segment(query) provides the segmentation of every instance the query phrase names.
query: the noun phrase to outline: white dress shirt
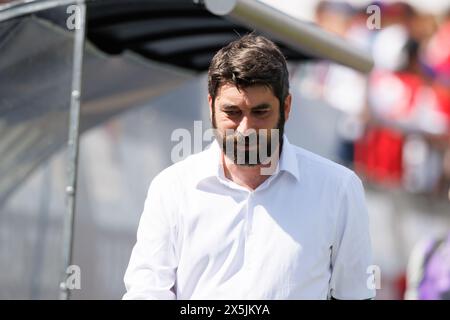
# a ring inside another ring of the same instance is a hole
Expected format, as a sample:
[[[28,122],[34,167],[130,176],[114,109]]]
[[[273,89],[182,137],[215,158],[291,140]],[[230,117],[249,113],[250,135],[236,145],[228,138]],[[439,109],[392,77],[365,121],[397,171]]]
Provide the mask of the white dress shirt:
[[[137,232],[137,238],[124,279],[127,291],[123,299],[326,299],[332,297],[339,299],[372,299],[375,294],[368,284],[370,275],[367,271],[372,262],[367,210],[365,205],[364,192],[360,179],[350,170],[333,162],[291,144],[284,135],[283,149],[275,172],[255,190],[251,191],[226,178],[220,161],[221,151],[219,144],[215,141],[205,151],[192,155],[162,171],[151,183]]]

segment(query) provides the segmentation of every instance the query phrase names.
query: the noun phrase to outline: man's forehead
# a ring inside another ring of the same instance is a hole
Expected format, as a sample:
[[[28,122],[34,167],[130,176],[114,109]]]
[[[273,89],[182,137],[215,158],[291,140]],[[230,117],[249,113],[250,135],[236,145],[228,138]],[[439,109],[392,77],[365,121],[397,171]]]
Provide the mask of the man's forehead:
[[[255,85],[239,88],[232,84],[224,84],[217,90],[216,100],[223,104],[228,104],[230,105],[243,103],[248,104],[273,103],[277,99],[274,94],[272,89],[264,85]]]

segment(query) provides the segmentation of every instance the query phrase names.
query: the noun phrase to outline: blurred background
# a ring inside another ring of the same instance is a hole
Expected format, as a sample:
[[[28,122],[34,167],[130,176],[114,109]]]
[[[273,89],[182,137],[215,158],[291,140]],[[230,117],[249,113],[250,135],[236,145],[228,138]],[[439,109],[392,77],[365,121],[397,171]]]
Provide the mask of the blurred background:
[[[291,142],[356,170],[364,183],[370,218],[375,263],[381,269],[381,287],[377,292],[377,299],[401,299],[405,297],[407,272],[412,250],[425,240],[442,237],[450,232],[450,5],[447,0],[409,1],[295,1],[265,0],[264,2],[298,19],[314,23],[335,36],[343,38],[372,55],[375,66],[368,75],[347,67],[283,48],[289,62],[293,100],[292,114],[285,130]],[[136,231],[149,183],[157,173],[171,164],[171,150],[178,143],[171,139],[172,132],[179,127],[194,132],[194,121],[203,120],[203,131],[210,127],[207,100],[206,68],[214,51],[246,31],[236,25],[231,28],[235,32],[210,35],[194,40],[186,37],[184,45],[198,45],[187,49],[175,41],[181,31],[163,39],[157,25],[148,25],[157,20],[159,7],[153,8],[153,20],[132,15],[130,21],[113,12],[112,1],[94,1],[87,9],[87,25],[84,55],[80,139],[73,261],[81,270],[81,289],[72,291],[72,299],[120,299],[125,292],[123,277],[135,241]],[[66,210],[65,191],[67,180],[67,147],[74,41],[73,32],[62,27],[67,19],[67,4],[10,18],[0,16],[0,270],[0,299],[58,299],[62,263],[64,214]],[[367,7],[375,4],[380,10],[380,26],[369,28]],[[201,28],[207,26],[206,16],[183,17],[186,23],[198,22]],[[154,33],[149,37],[138,34],[145,24]],[[3,7],[15,2],[0,0],[0,14]],[[129,1],[131,11],[136,1]]]

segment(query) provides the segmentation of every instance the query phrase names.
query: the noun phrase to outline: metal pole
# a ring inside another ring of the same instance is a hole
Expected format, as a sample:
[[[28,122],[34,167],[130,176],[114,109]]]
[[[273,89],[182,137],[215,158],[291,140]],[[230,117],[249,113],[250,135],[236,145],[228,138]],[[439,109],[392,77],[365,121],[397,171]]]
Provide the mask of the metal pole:
[[[207,10],[216,15],[220,15],[235,21],[248,27],[263,32],[295,49],[343,64],[359,71],[366,73],[370,72],[373,66],[373,59],[369,54],[360,50],[344,39],[323,30],[314,24],[298,20],[264,3],[254,0],[202,0]]]
[[[40,11],[46,10],[65,5],[67,5],[78,2],[76,0],[22,0],[16,1],[10,3],[0,4],[0,21],[11,19],[16,17],[34,13]]]
[[[69,123],[69,133],[67,149],[68,155],[67,175],[68,179],[68,183],[66,189],[66,215],[64,220],[63,241],[63,267],[60,285],[60,299],[65,300],[70,299],[70,288],[67,287],[67,269],[72,264],[74,220],[76,207],[76,194],[78,163],[79,141],[80,102],[81,92],[81,84],[83,57],[85,34],[85,26],[86,6],[83,0],[78,0],[76,5],[79,7],[79,22],[75,31],[73,58],[72,90],[71,95]]]

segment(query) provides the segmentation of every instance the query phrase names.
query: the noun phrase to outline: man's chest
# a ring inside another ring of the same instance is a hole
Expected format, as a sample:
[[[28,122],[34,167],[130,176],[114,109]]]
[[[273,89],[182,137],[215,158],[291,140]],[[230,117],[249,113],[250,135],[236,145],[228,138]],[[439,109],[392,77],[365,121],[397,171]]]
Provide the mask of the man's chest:
[[[269,197],[238,193],[225,195],[213,193],[202,195],[203,201],[187,201],[181,216],[181,233],[180,267],[188,266],[189,273],[196,269],[206,281],[217,281],[217,286],[240,281],[245,278],[241,284],[250,283],[252,287],[262,286],[263,291],[273,287],[282,288],[286,293],[298,286],[307,286],[311,279],[323,279],[324,284],[328,279],[330,262],[330,248],[333,236],[333,222],[326,211],[326,203],[320,202],[314,203],[300,195],[295,198],[285,198],[280,194],[273,194]],[[199,195],[191,198],[199,199]]]

